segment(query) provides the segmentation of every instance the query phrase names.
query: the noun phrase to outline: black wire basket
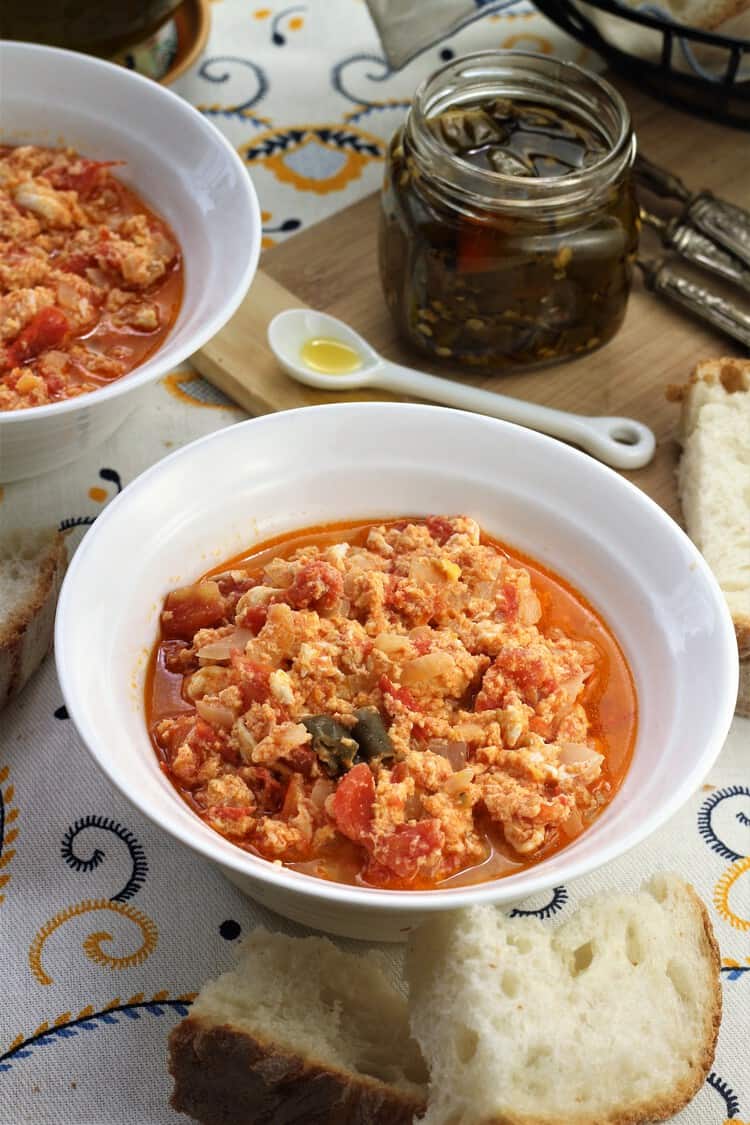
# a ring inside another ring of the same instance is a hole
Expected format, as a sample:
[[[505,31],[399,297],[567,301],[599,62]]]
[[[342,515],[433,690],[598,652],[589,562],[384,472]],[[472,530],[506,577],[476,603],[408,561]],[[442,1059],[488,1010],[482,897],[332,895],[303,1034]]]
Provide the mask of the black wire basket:
[[[627,8],[616,0],[586,0],[585,7],[626,21],[630,25],[651,30],[661,36],[660,48],[648,58],[631,53],[618,44],[616,30],[606,31],[572,0],[534,0],[536,7],[560,28],[601,55],[613,69],[657,98],[693,113],[737,127],[750,129],[750,79],[747,75],[750,64],[750,39],[740,39],[671,22],[657,15]],[[708,49],[711,56],[710,75],[699,65],[692,70],[679,67],[680,61],[694,59],[695,52]]]

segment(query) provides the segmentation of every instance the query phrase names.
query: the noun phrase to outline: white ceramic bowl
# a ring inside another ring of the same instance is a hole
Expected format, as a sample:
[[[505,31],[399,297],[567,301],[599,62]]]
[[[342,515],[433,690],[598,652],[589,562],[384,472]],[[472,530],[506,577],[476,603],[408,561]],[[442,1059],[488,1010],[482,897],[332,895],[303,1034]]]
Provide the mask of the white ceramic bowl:
[[[489,418],[429,406],[398,404],[346,404],[291,411],[235,425],[185,447],[136,479],[100,516],[75,554],[62,590],[56,625],[56,659],[65,701],[82,739],[107,775],[133,803],[179,841],[214,860],[246,893],[281,913],[316,928],[358,938],[398,940],[430,912],[478,902],[510,904],[591,870],[626,851],[662,824],[698,786],[724,744],[737,692],[738,664],[734,632],[721,592],[696,548],[673,521],[637,488],[584,454],[550,438]],[[144,721],[143,682],[164,594],[253,543],[287,530],[338,520],[424,513],[470,513],[488,530],[553,568],[583,592],[614,628],[635,676],[641,714],[634,760],[622,788],[594,825],[570,846],[534,867],[501,880],[458,889],[421,892],[387,891],[334,884],[270,864],[235,847],[204,824],[179,797],[158,766]]]
[[[130,71],[86,55],[24,43],[0,42],[0,142],[72,146],[89,158],[125,160],[117,174],[172,226],[182,248],[185,272],[184,300],[177,321],[162,347],[147,362],[105,388],[61,403],[16,411],[0,411],[0,483],[37,475],[65,464],[106,439],[138,403],[137,389],[165,374],[199,348],[229,319],[248,289],[258,261],[262,226],[255,191],[240,158],[218,130],[188,103],[161,86]]]

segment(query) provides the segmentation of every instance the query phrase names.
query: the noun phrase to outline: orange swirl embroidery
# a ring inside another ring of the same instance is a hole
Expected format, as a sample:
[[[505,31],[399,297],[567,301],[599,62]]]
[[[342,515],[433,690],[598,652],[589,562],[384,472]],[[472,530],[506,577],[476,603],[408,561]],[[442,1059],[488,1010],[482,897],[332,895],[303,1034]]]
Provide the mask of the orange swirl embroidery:
[[[531,33],[521,33],[508,36],[501,42],[501,47],[505,49],[510,49],[519,46],[526,50],[533,50],[545,54],[553,54],[553,48],[552,43],[546,37]]]
[[[724,920],[736,929],[743,931],[750,931],[750,918],[745,918],[736,914],[729,905],[729,895],[734,885],[744,873],[750,871],[750,855],[737,861],[728,868],[717,882],[714,891],[713,899],[715,907]]]
[[[18,838],[19,829],[13,825],[18,816],[18,810],[12,805],[14,794],[14,788],[12,784],[7,785],[3,791],[2,787],[9,777],[9,767],[5,766],[0,771],[0,904],[4,901],[5,895],[1,889],[7,885],[11,877],[5,869],[16,854],[16,849],[10,846]]]
[[[146,914],[131,905],[106,899],[84,900],[84,901],[64,909],[43,925],[34,938],[29,949],[28,960],[31,971],[40,984],[48,985],[54,982],[42,965],[41,960],[43,947],[48,937],[69,919],[76,916],[104,910],[113,912],[128,918],[139,927],[142,938],[141,946],[133,953],[122,956],[115,956],[102,949],[103,943],[114,940],[112,934],[106,931],[97,931],[87,936],[83,943],[83,950],[87,957],[96,963],[116,970],[128,968],[142,963],[155,949],[158,941],[158,928]]]

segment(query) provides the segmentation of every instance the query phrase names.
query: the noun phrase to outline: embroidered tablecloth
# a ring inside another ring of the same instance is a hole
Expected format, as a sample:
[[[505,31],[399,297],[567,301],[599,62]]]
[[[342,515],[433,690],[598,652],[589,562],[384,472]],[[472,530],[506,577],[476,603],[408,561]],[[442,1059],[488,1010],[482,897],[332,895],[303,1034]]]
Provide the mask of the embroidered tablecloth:
[[[233,943],[257,924],[301,932],[241,896],[203,859],[187,852],[129,806],[93,766],[66,713],[51,659],[0,720],[0,1124],[69,1125],[164,1125],[182,1120],[167,1106],[170,1084],[165,1065],[166,1037],[203,981],[229,964]],[[586,53],[533,12],[528,2],[477,4],[474,21],[425,48],[399,71],[388,67],[363,0],[322,0],[255,7],[244,0],[215,0],[211,38],[203,57],[177,88],[231,138],[253,175],[262,205],[265,247],[345,206],[379,185],[384,147],[417,83],[443,60],[485,46],[516,46],[583,59]],[[524,910],[549,919],[566,915],[586,893],[612,886],[633,889],[657,869],[673,869],[691,880],[709,905],[721,947],[725,1013],[714,1069],[694,1103],[678,1119],[685,1125],[750,1124],[750,722],[736,719],[727,746],[703,789],[667,826],[635,851],[598,873],[525,904]],[[2,525],[55,524],[67,532],[71,552],[104,505],[142,470],[176,446],[239,419],[243,414],[186,368],[143,392],[138,409],[108,444],[60,473],[6,487],[0,499]]]

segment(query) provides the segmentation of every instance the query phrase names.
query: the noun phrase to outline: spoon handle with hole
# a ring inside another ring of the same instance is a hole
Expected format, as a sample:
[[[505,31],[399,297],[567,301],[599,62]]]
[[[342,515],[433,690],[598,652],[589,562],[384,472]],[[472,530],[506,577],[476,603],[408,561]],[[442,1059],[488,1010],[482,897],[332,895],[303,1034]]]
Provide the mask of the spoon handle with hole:
[[[401,395],[409,395],[484,414],[530,428],[575,444],[605,463],[617,469],[635,469],[646,465],[653,457],[656,442],[653,433],[647,426],[632,419],[621,417],[589,417],[559,410],[473,387],[384,361],[378,368],[372,383]]]

